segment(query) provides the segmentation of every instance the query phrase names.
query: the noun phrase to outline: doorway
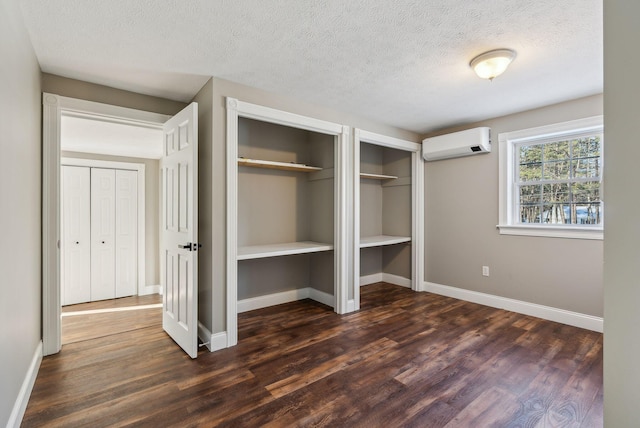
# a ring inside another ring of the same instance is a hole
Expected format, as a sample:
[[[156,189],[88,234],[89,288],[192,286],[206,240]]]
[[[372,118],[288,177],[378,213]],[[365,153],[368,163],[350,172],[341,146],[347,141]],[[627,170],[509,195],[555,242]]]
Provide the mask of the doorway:
[[[127,303],[102,301],[98,306],[63,311],[61,296],[61,228],[60,171],[62,164],[102,168],[115,167],[137,172],[138,181],[137,194],[144,199],[139,203],[137,253],[136,298],[160,292],[159,276],[148,273],[159,270],[159,254],[158,245],[160,230],[157,220],[149,222],[150,214],[155,212],[155,219],[159,217],[159,159],[162,155],[162,127],[170,116],[64,97],[44,93],[43,98],[43,354],[48,355],[58,352],[62,344],[62,319],[77,326],[82,319],[90,314],[104,318],[110,313],[126,312],[130,315],[131,308],[146,309],[150,306],[157,312],[159,296],[153,301],[131,301]],[[156,135],[154,149],[131,141],[136,140],[142,141],[140,134]],[[125,129],[133,135],[128,138],[122,136]],[[73,334],[76,338],[82,336],[75,329]],[[147,252],[148,247],[156,248]],[[153,189],[146,189],[147,184]],[[118,323],[106,322],[111,325]]]
[[[60,143],[61,153],[61,198],[60,202],[61,236],[61,345],[106,336],[161,323],[158,238],[159,228],[159,159],[162,155],[162,130],[132,124],[107,121],[100,117],[63,111],[61,115]]]

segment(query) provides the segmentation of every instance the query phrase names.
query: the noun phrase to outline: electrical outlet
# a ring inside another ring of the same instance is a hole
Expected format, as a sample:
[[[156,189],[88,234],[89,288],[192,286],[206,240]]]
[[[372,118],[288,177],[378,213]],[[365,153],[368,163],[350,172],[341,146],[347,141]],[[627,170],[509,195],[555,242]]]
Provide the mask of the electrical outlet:
[[[489,266],[482,266],[482,275],[488,277],[490,275],[489,270]]]

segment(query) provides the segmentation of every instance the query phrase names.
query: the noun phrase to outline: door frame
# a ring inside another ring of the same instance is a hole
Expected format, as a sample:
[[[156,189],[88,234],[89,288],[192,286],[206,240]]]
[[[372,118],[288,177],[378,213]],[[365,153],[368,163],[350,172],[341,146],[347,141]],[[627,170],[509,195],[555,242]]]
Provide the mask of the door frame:
[[[111,161],[81,158],[75,158],[65,157],[61,159],[61,166],[70,166],[124,170],[133,171],[137,172],[137,245],[137,283],[136,292],[139,296],[144,295],[160,293],[160,286],[156,285],[146,286],[146,250],[145,246],[146,214],[146,184],[145,179],[146,165],[142,163]]]
[[[60,196],[61,138],[61,116],[65,115],[159,129],[171,116],[62,96],[44,92],[42,98],[43,107],[42,116],[42,321],[43,355],[50,355],[59,352],[61,348],[60,249]]]

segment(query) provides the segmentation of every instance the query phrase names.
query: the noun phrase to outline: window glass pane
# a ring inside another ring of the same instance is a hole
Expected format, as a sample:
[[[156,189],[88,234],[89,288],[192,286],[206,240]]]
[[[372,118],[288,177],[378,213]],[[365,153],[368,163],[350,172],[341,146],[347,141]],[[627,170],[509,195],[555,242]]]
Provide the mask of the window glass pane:
[[[519,169],[519,178],[520,182],[537,181],[542,178],[542,145],[529,145],[527,146],[520,146],[519,151],[520,168]]]
[[[572,208],[574,211],[573,218],[576,219],[572,222],[575,224],[582,225],[596,225],[601,224],[601,202],[594,202],[596,203],[584,204],[572,204]]]
[[[563,204],[555,203],[553,204],[544,205],[543,217],[542,222],[548,224],[565,224],[569,223],[570,219],[570,209],[569,204]]]
[[[545,162],[543,168],[544,173],[542,177],[546,180],[553,180],[568,179],[570,170],[570,160],[559,160],[555,161]]]
[[[541,218],[540,211],[541,207],[540,205],[520,205],[520,219],[521,223],[541,223]]]
[[[525,205],[538,204],[542,202],[542,185],[525,185],[520,187],[520,203]]]
[[[579,158],[594,157],[592,156],[598,157],[600,156],[601,144],[601,139],[599,135],[597,136],[592,136],[574,140],[571,141],[573,152],[573,159]]]
[[[543,198],[545,203],[549,203],[570,202],[569,183],[553,183],[551,184],[545,184],[543,187]]]
[[[544,149],[543,151],[544,161],[546,162],[558,160],[568,160],[570,156],[569,149],[569,141],[558,141],[558,142],[543,144]]]
[[[596,202],[600,202],[600,182],[592,181],[594,182],[574,183],[572,185],[573,202],[576,203],[588,202],[586,203]]]

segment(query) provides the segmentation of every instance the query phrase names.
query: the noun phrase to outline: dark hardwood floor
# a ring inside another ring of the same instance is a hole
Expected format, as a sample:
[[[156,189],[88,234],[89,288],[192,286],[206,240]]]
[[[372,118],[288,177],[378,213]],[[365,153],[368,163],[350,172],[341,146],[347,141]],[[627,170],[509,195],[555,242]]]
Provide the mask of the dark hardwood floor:
[[[157,326],[162,320],[162,308],[152,307],[162,304],[162,296],[156,295],[135,296],[71,305],[62,307],[61,334],[61,343],[64,345],[76,342],[103,337],[143,328]]]
[[[196,360],[189,359],[162,330],[160,324],[64,346],[60,354],[44,358],[23,422],[24,427],[58,426],[71,427],[129,426],[174,427],[210,426],[253,427],[325,426],[338,427],[602,427],[602,334],[457,300],[380,283],[362,288],[362,310],[341,317],[322,304],[306,300],[245,313],[239,316],[239,345],[213,353],[201,350]]]

